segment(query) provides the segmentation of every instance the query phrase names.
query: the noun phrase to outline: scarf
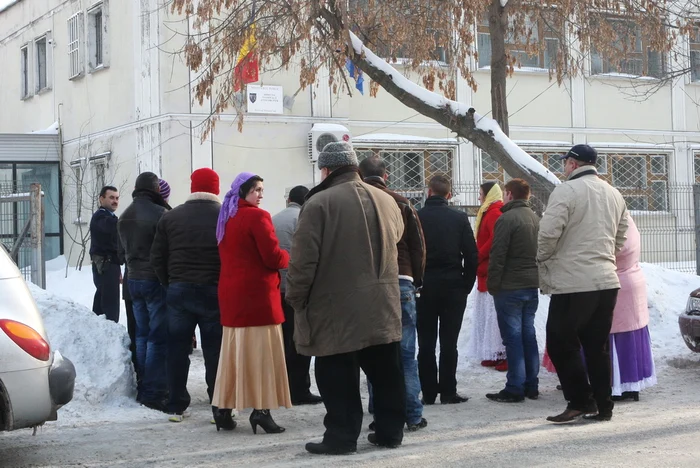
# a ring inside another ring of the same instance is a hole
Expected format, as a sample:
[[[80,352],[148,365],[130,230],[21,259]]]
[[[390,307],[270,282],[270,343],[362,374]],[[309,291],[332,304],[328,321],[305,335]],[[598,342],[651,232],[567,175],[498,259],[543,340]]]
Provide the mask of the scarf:
[[[347,173],[354,172],[358,174],[360,173],[358,166],[345,166],[330,173],[328,177],[310,191],[305,198],[305,200],[309,200],[312,196],[330,187],[335,179],[340,176]]]
[[[481,221],[484,215],[492,203],[503,200],[503,194],[501,189],[499,185],[495,184],[489,191],[486,195],[485,199],[483,203],[480,207],[477,214],[475,225],[474,234],[477,238]]]
[[[238,203],[240,199],[239,192],[241,186],[256,174],[249,172],[242,172],[236,176],[231,186],[231,188],[227,193],[222,204],[217,223],[216,235],[217,239],[217,244],[220,244],[225,234],[226,222],[235,216],[238,210]]]

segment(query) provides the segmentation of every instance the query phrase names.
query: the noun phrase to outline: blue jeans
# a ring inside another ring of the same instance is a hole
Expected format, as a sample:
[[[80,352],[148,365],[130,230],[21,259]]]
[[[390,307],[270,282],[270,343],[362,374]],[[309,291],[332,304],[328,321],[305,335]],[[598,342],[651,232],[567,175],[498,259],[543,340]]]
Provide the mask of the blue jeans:
[[[208,396],[211,403],[215,384],[220,352],[222,336],[218,298],[218,288],[216,284],[172,283],[167,288],[167,305],[169,330],[168,345],[168,387],[169,393],[168,412],[181,414],[189,406],[191,399],[187,389],[187,385],[190,362],[189,354],[192,344],[192,337],[195,331],[195,327],[199,325],[201,336],[201,348],[203,353],[205,368],[205,376]]]
[[[494,300],[500,332],[505,347],[508,367],[505,391],[522,397],[526,392],[538,391],[539,354],[534,324],[535,314],[538,308],[539,298],[537,289],[524,289],[518,290],[503,291],[494,295]]]
[[[167,392],[166,369],[168,330],[166,302],[166,290],[158,281],[129,279],[128,284],[133,303],[134,315],[136,323],[136,352],[137,364],[141,378],[137,399],[142,402],[159,403],[165,399]]]
[[[401,298],[402,320],[402,330],[401,349],[405,380],[406,406],[406,424],[416,424],[420,422],[423,414],[423,405],[419,397],[421,388],[416,357],[416,303],[415,288],[409,280],[399,280]],[[373,393],[371,387],[368,383],[369,391],[369,411],[373,413]]]

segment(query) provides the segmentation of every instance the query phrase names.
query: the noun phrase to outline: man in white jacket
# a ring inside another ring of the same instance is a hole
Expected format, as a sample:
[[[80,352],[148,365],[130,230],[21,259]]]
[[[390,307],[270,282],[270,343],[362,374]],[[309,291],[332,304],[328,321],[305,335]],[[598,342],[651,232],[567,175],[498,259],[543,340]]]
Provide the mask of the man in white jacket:
[[[598,177],[596,168],[597,152],[591,146],[580,144],[571,148],[564,157],[567,181],[556,187],[550,196],[549,203],[540,223],[537,258],[542,292],[551,295],[547,328],[547,343],[549,354],[556,368],[568,405],[564,413],[546,418],[551,422],[560,423],[572,421],[583,415],[595,420],[608,421],[612,416],[609,345],[609,336],[617,295],[620,285],[616,273],[615,254],[623,247],[627,225],[627,212],[625,202],[620,192]],[[585,356],[585,367],[581,352],[581,347]]]

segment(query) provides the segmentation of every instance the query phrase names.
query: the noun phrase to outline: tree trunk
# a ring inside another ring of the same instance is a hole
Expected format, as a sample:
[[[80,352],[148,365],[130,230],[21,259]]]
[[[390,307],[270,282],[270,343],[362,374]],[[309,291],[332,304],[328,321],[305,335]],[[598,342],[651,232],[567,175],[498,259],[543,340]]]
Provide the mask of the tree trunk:
[[[497,121],[503,132],[509,136],[509,130],[506,82],[508,65],[505,44],[505,39],[508,23],[505,8],[501,6],[500,0],[492,0],[489,10],[489,27],[491,47],[491,99],[493,119]]]

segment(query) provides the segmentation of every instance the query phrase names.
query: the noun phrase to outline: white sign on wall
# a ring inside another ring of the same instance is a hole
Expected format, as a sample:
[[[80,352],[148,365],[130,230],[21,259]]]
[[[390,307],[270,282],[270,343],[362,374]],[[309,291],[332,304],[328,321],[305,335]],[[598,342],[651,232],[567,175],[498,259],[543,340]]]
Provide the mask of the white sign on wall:
[[[279,86],[269,86],[247,85],[247,113],[276,114],[283,114],[283,87]]]

